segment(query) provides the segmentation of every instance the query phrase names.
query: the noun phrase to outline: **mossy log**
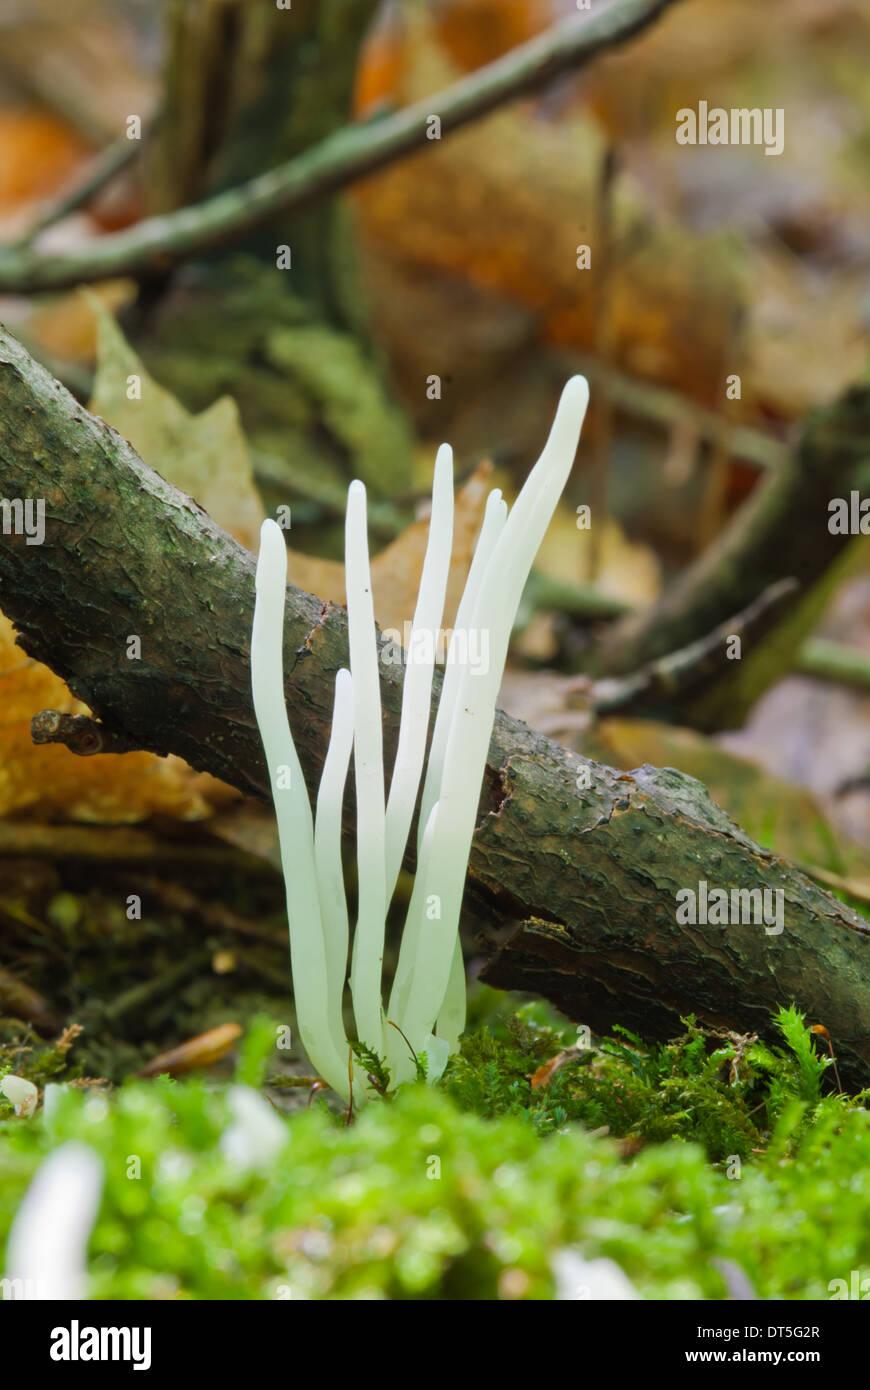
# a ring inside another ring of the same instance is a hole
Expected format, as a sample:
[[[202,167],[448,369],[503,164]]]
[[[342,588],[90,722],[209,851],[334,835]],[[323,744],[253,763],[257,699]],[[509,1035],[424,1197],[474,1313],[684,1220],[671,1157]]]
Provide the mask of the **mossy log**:
[[[773,1008],[793,1001],[833,1034],[844,1079],[859,1085],[870,1080],[870,929],[864,920],[789,865],[753,842],[713,804],[701,783],[671,770],[645,767],[628,774],[578,758],[513,719],[497,715],[470,863],[469,892],[485,922],[486,978],[504,988],[530,989],[555,1001],[574,1019],[602,1029],[620,1021],[653,1036],[676,1031],[679,1016],[692,1012],[709,1023],[766,1033]],[[113,429],[92,416],[7,333],[0,330],[0,496],[45,499],[45,544],[10,533],[0,545],[0,606],[18,626],[22,648],[61,675],[113,733],[158,754],[172,752],[255,795],[269,795],[250,693],[249,644],[254,598],[254,559],[195,505],[147,467]],[[288,591],[285,642],[286,691],[291,722],[308,782],[315,785],[326,747],[336,670],[348,660],[345,611],[291,587]],[[702,881],[732,889],[782,889],[785,930],[770,936],[761,925],[685,926],[676,921],[675,894]],[[394,743],[401,693],[401,670],[384,662],[382,680],[386,737]],[[129,661],[127,637],[141,636],[141,660]]]

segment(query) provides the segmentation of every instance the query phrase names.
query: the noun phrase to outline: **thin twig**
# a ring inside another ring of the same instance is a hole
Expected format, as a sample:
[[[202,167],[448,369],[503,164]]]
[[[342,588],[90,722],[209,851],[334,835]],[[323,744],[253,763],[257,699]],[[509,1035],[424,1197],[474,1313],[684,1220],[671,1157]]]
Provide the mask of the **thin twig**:
[[[103,753],[123,753],[135,751],[135,744],[122,734],[114,732],[89,716],[75,715],[50,709],[39,711],[31,720],[31,737],[34,744],[62,744],[78,756],[85,757]]]
[[[820,679],[850,685],[862,690],[870,690],[870,655],[852,646],[826,639],[814,638],[805,642],[799,653],[795,667],[800,673]]]
[[[593,387],[606,386],[612,404],[630,416],[665,426],[690,425],[696,429],[700,438],[715,445],[726,436],[731,456],[763,470],[776,469],[788,455],[788,445],[764,431],[745,425],[733,425],[720,413],[698,405],[679,392],[620,372],[591,354],[571,354],[572,364],[587,375]]]
[[[646,665],[636,672],[624,677],[604,678],[591,683],[589,702],[599,716],[641,706],[647,707],[658,702],[673,704],[700,681],[728,662],[727,642],[731,637],[758,641],[781,616],[782,609],[797,593],[800,587],[796,578],[785,578],[766,588],[747,608],[718,625],[700,639]]]
[[[727,412],[722,413],[723,428],[718,436],[714,436],[707,468],[704,493],[698,527],[698,551],[702,550],[715,539],[721,530],[725,516],[732,449],[731,438],[731,421]],[[738,306],[731,315],[727,331],[724,335],[720,353],[719,372],[721,390],[730,367],[740,360],[745,319],[742,306]]]
[[[134,227],[105,237],[62,255],[12,248],[0,254],[0,292],[29,293],[167,268],[173,263],[254,228],[278,213],[286,213],[337,191],[427,144],[430,116],[439,115],[442,140],[500,106],[538,88],[645,29],[676,0],[624,0],[591,17],[574,15],[447,88],[393,114],[342,129],[289,162],[194,206],[147,219]]]
[[[30,822],[0,821],[0,859],[21,858],[54,861],[76,860],[105,863],[179,864],[229,871],[232,867],[251,874],[274,876],[274,869],[265,859],[221,845],[169,840],[140,827],[120,826],[47,825]]]

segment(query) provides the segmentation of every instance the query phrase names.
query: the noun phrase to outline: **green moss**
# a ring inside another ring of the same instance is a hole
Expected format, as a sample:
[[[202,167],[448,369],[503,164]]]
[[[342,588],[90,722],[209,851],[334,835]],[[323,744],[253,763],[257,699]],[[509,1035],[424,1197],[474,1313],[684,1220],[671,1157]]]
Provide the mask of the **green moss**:
[[[828,1056],[820,1053],[801,1015],[794,1009],[781,1009],[776,1018],[785,1046],[769,1049],[752,1036],[706,1031],[692,1018],[684,1019],[685,1033],[667,1043],[650,1045],[619,1027],[613,1037],[578,1049],[577,1038],[545,1005],[530,1004],[504,1019],[497,1011],[489,1017],[489,1027],[469,1036],[445,1075],[444,1086],[461,1107],[489,1117],[509,1114],[522,1115],[543,1135],[573,1121],[592,1129],[606,1128],[609,1135],[642,1143],[680,1139],[699,1143],[712,1160],[724,1161],[735,1155],[744,1159],[767,1142],[769,1130],[792,1099],[801,1102],[810,1116],[822,1099],[823,1080],[832,1064]],[[533,1086],[531,1077],[566,1049],[568,1055],[546,1084]],[[843,1110],[862,1101],[839,1099]]]
[[[62,1080],[66,1082],[79,1078],[81,1074],[81,1064],[72,1059],[72,1050],[79,1031],[75,1028],[67,1029],[56,1041],[44,1042],[31,1028],[17,1024],[10,1026],[0,1019],[0,1079],[9,1074],[21,1076],[31,1081],[41,1089],[48,1083]],[[7,1119],[14,1113],[14,1107],[0,1094],[0,1120]]]
[[[70,1090],[47,1127],[42,1117],[0,1122],[0,1251],[26,1186],[46,1152],[69,1138],[87,1142],[103,1159],[106,1178],[102,1205],[90,1244],[89,1263],[94,1295],[106,1298],[548,1298],[553,1296],[552,1254],[567,1246],[616,1260],[647,1298],[725,1297],[720,1260],[738,1264],[763,1298],[826,1298],[830,1281],[870,1265],[870,1115],[860,1105],[822,1091],[825,1069],[812,1081],[808,1036],[792,1012],[782,1018],[783,1049],[767,1049],[763,1066],[752,1060],[753,1047],[708,1037],[691,1022],[677,1042],[653,1050],[623,1036],[578,1065],[567,1063],[534,1102],[524,1067],[552,1056],[554,1023],[537,1006],[472,1037],[462,1064],[454,1062],[444,1088],[407,1087],[389,1104],[369,1104],[350,1128],[321,1103],[286,1119],[287,1145],[261,1172],[241,1171],[224,1158],[220,1138],[229,1121],[225,1094],[200,1082],[129,1082],[112,1096]],[[573,1122],[580,1105],[599,1109],[592,1117],[631,1115],[630,1133],[647,1133],[649,1141],[628,1160],[624,1147]],[[242,1050],[240,1076],[256,1084],[263,1079],[274,1029],[265,1020],[253,1029]],[[735,1154],[748,1139],[747,1123],[758,1140],[743,1163],[713,1164],[696,1138],[736,1136]],[[757,1117],[747,1110],[759,1087],[767,1097]],[[651,1096],[658,1086],[669,1099],[656,1109]],[[654,1129],[679,1135],[653,1143]],[[732,1087],[729,1111],[721,1087]]]

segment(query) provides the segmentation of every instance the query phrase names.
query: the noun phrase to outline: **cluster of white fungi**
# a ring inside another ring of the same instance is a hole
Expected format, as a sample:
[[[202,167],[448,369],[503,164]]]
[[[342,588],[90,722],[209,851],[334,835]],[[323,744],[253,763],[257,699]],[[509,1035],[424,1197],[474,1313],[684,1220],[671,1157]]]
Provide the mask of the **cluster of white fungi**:
[[[287,555],[282,528],[269,519],[262,526],[251,649],[252,692],[275,804],[286,890],[292,972],[299,1034],[313,1067],[344,1100],[364,1101],[369,1090],[365,1068],[354,1062],[344,1023],[343,998],[350,955],[350,990],[357,1038],[383,1061],[396,1085],[415,1077],[422,1054],[430,1081],[440,1076],[464,1029],[466,984],[459,933],[462,896],[498,696],[512,628],[529,572],[571,471],[588,402],[588,383],[577,375],[564,388],[546,446],[510,510],[498,490],[490,493],[453,631],[427,760],[435,641],[414,642],[414,634],[436,634],[441,627],[453,540],[453,451],[442,445],[436,460],[428,541],[412,628],[411,650],[421,652],[406,664],[397,750],[387,795],[385,781],[379,659],[369,560],[365,486],[357,480],[350,485],[346,513],[345,560],[350,662],[336,677],[332,731],[313,814],[287,716],[282,670]],[[387,1008],[381,995],[386,913],[403,861],[418,796],[420,800],[415,879]],[[352,755],[356,796],[357,912],[352,951],[341,852],[342,805]],[[487,633],[488,662],[474,665],[460,658],[472,645],[460,638],[474,631]]]

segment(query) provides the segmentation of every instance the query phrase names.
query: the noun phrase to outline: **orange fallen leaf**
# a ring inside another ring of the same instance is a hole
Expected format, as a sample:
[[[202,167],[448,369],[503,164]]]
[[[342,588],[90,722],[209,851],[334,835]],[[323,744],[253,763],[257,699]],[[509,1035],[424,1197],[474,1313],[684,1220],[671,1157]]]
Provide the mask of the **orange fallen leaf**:
[[[580,1055],[585,1050],[575,1045],[560,1052],[546,1062],[533,1073],[530,1079],[531,1090],[545,1089],[549,1085],[558,1071],[568,1062]]]
[[[42,664],[26,657],[15,643],[15,632],[11,622],[0,613],[0,690],[3,698],[0,719],[0,815],[25,812],[33,819],[61,818],[102,823],[132,823],[158,814],[185,821],[207,818],[216,807],[233,801],[238,794],[208,774],[196,773],[178,757],[159,758],[145,751],[118,755],[99,754],[84,760],[60,745],[33,745],[30,735],[31,716],[45,707],[73,714],[89,714],[88,707],[74,697],[63,680]]]
[[[34,110],[0,111],[0,147],[4,153],[0,165],[0,216],[5,217],[13,211],[55,193],[59,187],[92,153],[78,135],[55,116]]]
[[[227,1055],[242,1034],[242,1028],[236,1023],[226,1023],[209,1030],[186,1041],[175,1048],[162,1053],[151,1059],[137,1074],[146,1078],[164,1074],[177,1075],[212,1065]]]

